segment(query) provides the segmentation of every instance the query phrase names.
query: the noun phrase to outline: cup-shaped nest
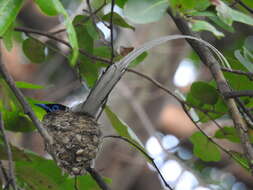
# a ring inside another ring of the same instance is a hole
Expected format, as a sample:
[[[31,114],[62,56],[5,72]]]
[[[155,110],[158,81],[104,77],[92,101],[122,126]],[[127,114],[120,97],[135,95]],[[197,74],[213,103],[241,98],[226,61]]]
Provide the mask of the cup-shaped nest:
[[[65,111],[60,110],[58,111],[52,112],[45,115],[43,119],[43,125],[53,139],[53,144],[46,143],[45,146],[46,151],[53,157],[59,167],[65,172],[73,176],[82,175],[86,172],[86,168],[91,166],[97,154],[101,138],[101,132],[97,124],[92,117],[86,115],[82,113],[76,113],[69,110]]]

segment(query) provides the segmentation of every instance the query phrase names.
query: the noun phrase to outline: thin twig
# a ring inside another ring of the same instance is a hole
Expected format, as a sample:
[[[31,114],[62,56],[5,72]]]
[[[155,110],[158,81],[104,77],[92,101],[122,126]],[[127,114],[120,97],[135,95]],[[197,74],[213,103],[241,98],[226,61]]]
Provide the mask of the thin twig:
[[[253,9],[248,6],[241,1],[239,1],[239,4],[252,14],[253,14]]]
[[[3,62],[1,60],[0,62],[0,72],[3,78],[10,88],[18,100],[22,107],[24,111],[24,113],[28,115],[41,135],[47,143],[52,144],[53,141],[52,138],[44,128],[36,116],[34,112],[27,101],[26,100],[20,89],[17,88],[15,82],[11,76],[9,74]]]
[[[9,182],[7,181],[10,181],[7,173],[6,170],[3,165],[2,161],[0,159],[0,169],[6,184]]]
[[[236,6],[234,5],[239,4],[240,5],[252,14],[253,14],[253,9],[248,6],[243,2],[240,0],[235,0],[232,4],[231,6]]]
[[[9,179],[3,188],[3,190],[9,190],[9,187],[12,181],[13,180]]]
[[[160,88],[161,89],[166,92],[173,97],[179,102],[183,102],[183,100],[182,100],[173,93],[168,89],[162,85],[157,81],[146,75],[135,70],[128,68],[127,67],[126,71],[133,73],[142,77],[148,80],[156,86]]]
[[[251,97],[253,97],[253,90],[243,90],[239,91],[235,91],[227,92],[223,94],[225,98],[233,98],[246,96]]]
[[[220,92],[222,96],[224,93],[231,92],[231,90],[221,70],[219,63],[215,58],[210,50],[206,46],[199,42],[194,40],[188,40],[188,42],[199,56],[202,62],[209,68],[211,73],[212,73],[214,80],[216,81],[219,92]],[[234,123],[234,125],[240,137],[246,158],[250,161],[250,166],[252,173],[253,171],[253,163],[251,162],[253,159],[253,148],[250,141],[248,133],[248,128],[239,111],[237,107],[236,103],[234,99],[230,98],[231,99],[226,99],[224,100],[228,108],[229,112],[230,115]],[[190,29],[188,23],[183,19],[178,16],[175,16],[168,8],[168,14],[171,16],[178,28],[182,33],[182,34],[196,37],[200,37]]]
[[[212,138],[207,135],[200,126],[196,123],[187,110],[186,105],[182,104],[181,105],[184,111],[189,118],[195,126],[203,135],[207,137],[208,140],[214,144],[221,150],[230,156],[231,158],[239,163],[243,162],[239,159],[241,158],[239,158],[231,152],[231,151],[224,148],[219,144],[215,142]],[[249,167],[248,169],[250,169]]]
[[[129,69],[129,68],[125,70],[136,74],[148,80],[154,84],[154,85],[167,93],[172,96],[182,105],[186,105],[190,107],[198,110],[205,114],[209,119],[215,123],[218,128],[222,130],[222,127],[207,113],[212,111],[210,110],[205,110],[204,108],[204,110],[200,108],[193,106],[184,101],[179,98],[168,89],[158,82],[150,77],[144,74],[139,72],[132,69]]]
[[[78,176],[75,176],[74,181],[74,186],[75,190],[79,190],[78,186],[77,177]]]
[[[197,107],[192,107],[191,105],[187,105],[187,102],[182,101],[184,100],[177,99],[181,105],[184,111],[197,128],[212,142],[217,145],[220,149],[226,153],[234,160],[238,162],[242,162],[237,157],[228,150],[227,150],[217,143],[204,132],[201,127],[199,127],[197,123],[196,123],[188,112],[186,105],[190,107],[198,110],[205,114],[216,126],[221,129],[222,133],[223,132],[222,130],[223,128],[208,114],[208,110],[203,110]],[[173,94],[170,90],[163,86],[161,84],[150,77],[142,73],[140,73],[136,71],[131,69],[128,69],[126,70],[131,72],[134,71],[133,73],[134,73],[148,80],[154,84],[156,86],[170,95]]]
[[[149,76],[145,74],[129,68],[127,68],[126,71],[130,72],[142,77],[143,78],[147,79],[149,81],[157,87],[161,89],[165,92],[172,96],[174,98],[180,103],[182,103],[188,105],[188,106],[196,109],[204,113],[208,113],[209,112],[219,114],[226,114],[224,113],[218,112],[213,110],[205,109],[197,107],[183,100],[177,96],[167,88],[157,81]]]
[[[121,136],[113,135],[109,135],[102,137],[105,138],[116,138],[124,141],[133,146],[143,154],[145,155],[155,168],[165,185],[167,187],[171,190],[173,190],[173,188],[167,183],[165,179],[161,173],[159,169],[155,163],[153,158],[146,153],[143,149],[133,142],[126,138]]]
[[[90,3],[90,0],[86,0],[86,1],[88,8],[88,12],[90,16],[91,20],[96,31],[100,36],[101,40],[103,35],[102,33],[98,28],[96,22],[97,24],[96,20],[98,17],[95,12],[95,15],[92,10],[92,7]],[[107,3],[105,1],[104,0],[102,7],[103,6]]]
[[[94,168],[89,167],[87,168],[86,169],[92,177],[97,183],[102,190],[110,190],[109,186],[108,186],[100,175]]]
[[[44,36],[48,38],[61,43],[65,45],[71,49],[72,49],[71,45],[66,41],[56,37],[50,34],[40,31],[33,29],[21,27],[15,27],[14,30],[17,31],[26,33],[30,33],[39,35]],[[96,56],[93,55],[89,53],[83,49],[79,49],[79,52],[84,55],[91,59],[98,61],[104,62],[107,63],[111,63],[110,60]]]
[[[104,1],[102,5],[93,12],[92,13],[94,16],[96,14],[103,9],[106,4],[106,1]],[[82,23],[75,24],[74,26],[77,27],[84,25],[82,24],[84,23],[88,21],[89,21],[91,15],[85,18],[84,19],[83,21],[82,19]],[[64,28],[60,29],[59,29],[55,31],[49,33],[52,35],[58,34],[67,30]]]
[[[253,80],[253,73],[251,72],[247,72],[239,70],[234,70],[222,67],[221,70],[227,72],[233,73],[239,75],[243,75],[247,77],[248,77],[249,80]]]
[[[240,109],[239,109],[242,113],[242,114],[247,122],[251,125],[252,125],[253,120],[253,116],[250,109],[246,107],[240,99],[241,98],[237,98],[236,96],[235,100]],[[249,120],[251,121],[248,121]]]
[[[110,38],[111,54],[111,64],[113,64],[113,60],[115,55],[114,54],[114,41],[113,43],[114,39],[113,26],[113,18],[114,10],[115,0],[112,0],[111,3],[111,8],[110,23],[110,27],[109,25],[110,31]]]
[[[18,190],[16,182],[15,174],[14,173],[13,158],[11,148],[9,143],[5,132],[3,118],[2,119],[2,114],[0,111],[0,130],[2,134],[4,143],[5,145],[6,150],[8,158],[8,162],[9,166],[8,165],[9,173],[9,180],[11,180],[11,184],[12,184],[14,190]]]

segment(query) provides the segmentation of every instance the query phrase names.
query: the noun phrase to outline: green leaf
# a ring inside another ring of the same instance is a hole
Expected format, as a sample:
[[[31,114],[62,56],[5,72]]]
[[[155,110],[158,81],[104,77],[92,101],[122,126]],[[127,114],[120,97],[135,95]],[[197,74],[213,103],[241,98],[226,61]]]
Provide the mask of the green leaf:
[[[77,184],[80,190],[81,189],[86,190],[86,189],[89,190],[101,190],[101,188],[99,187],[97,182],[88,174],[87,174],[83,176],[79,176],[77,179]],[[107,184],[111,184],[112,182],[113,181],[109,178],[105,177],[103,177],[103,179]],[[73,186],[75,182],[74,178],[70,179],[69,179],[68,183],[71,184],[71,188],[69,189],[73,189]],[[62,184],[62,190],[65,190],[65,184]]]
[[[253,143],[253,130],[251,129],[249,129],[248,136],[249,134],[249,139],[252,145]]]
[[[236,10],[232,9],[232,14],[231,12],[233,20],[239,22],[249,25],[253,25],[253,18],[250,16]]]
[[[25,185],[25,189],[27,189],[31,190],[35,187],[42,190],[49,189],[50,189],[51,186],[53,189],[58,189],[55,182],[56,178],[55,176],[58,175],[59,177],[60,178],[64,180],[60,181],[63,183],[66,176],[62,176],[60,170],[52,160],[47,160],[32,153],[25,150],[22,150],[14,146],[10,146],[13,154],[13,159],[15,162],[15,170],[16,178],[17,176],[19,183],[21,180],[24,185]],[[3,141],[2,143],[0,138],[0,159],[3,160],[7,160],[8,158],[6,151],[4,151],[4,146]],[[48,177],[43,173],[47,172]]]
[[[219,161],[221,158],[221,154],[219,150],[215,144],[210,141],[209,140],[205,135],[200,132],[196,132],[190,137],[190,141],[193,143],[194,147],[194,155],[196,155],[196,156],[204,161],[208,161],[206,162],[213,161]]]
[[[205,104],[197,98],[199,97],[193,96],[192,91],[188,92],[186,98],[186,102],[188,103],[189,107],[193,107],[198,116],[199,120],[198,121],[202,122],[202,123],[210,121],[212,119],[216,119],[221,117],[227,113],[228,113],[228,110],[226,105],[222,97],[220,96],[218,96],[218,98],[217,102],[213,105],[207,104]],[[213,81],[209,83],[210,86],[216,89],[216,85],[214,81]],[[208,112],[208,115],[204,112],[200,110],[210,110],[210,112]],[[200,109],[197,109],[198,108]]]
[[[161,19],[165,14],[169,4],[168,5],[168,0],[129,0],[125,3],[124,10],[124,14],[128,20],[129,19],[132,22],[138,24],[144,24],[157,21]]]
[[[70,178],[67,174],[63,174],[60,168],[56,164],[53,160],[48,160],[33,153],[25,151],[20,150],[14,147],[14,156],[16,151],[18,151],[21,159],[15,159],[15,167],[16,171],[15,171],[18,181],[23,183],[24,189],[31,190],[48,190],[52,189],[57,190],[62,190],[73,189],[75,184],[75,178]],[[100,190],[98,185],[88,173],[84,176],[77,176],[77,183],[78,189],[93,190]],[[111,181],[108,177],[103,179],[108,183]]]
[[[61,169],[57,167],[54,161],[40,158],[41,159],[34,160],[29,162],[23,161],[16,162],[16,176],[19,181],[23,182],[25,189],[30,190],[70,190],[75,189],[75,178],[70,178],[66,175],[67,174],[63,175]],[[98,185],[88,173],[84,176],[78,176],[76,180],[77,180],[77,185],[78,189],[93,190],[100,190]],[[106,182],[110,181],[107,177]]]
[[[98,73],[99,65],[95,64],[91,59],[82,54],[79,54],[79,60],[82,62],[78,65],[79,67],[79,72],[81,75],[85,80],[88,86],[91,87],[94,85],[98,77]],[[81,49],[85,49],[88,53],[93,54],[94,43],[94,39],[93,38],[89,33],[87,29],[87,25],[83,25],[76,28],[76,32],[78,40],[79,46]],[[73,23],[76,24],[81,22],[87,17],[80,15],[79,15],[75,17]]]
[[[173,9],[178,10],[182,12],[187,12],[189,10],[196,9],[194,10],[201,11],[207,9],[211,4],[209,0],[200,0],[202,1],[196,0],[170,0],[170,5]]]
[[[194,82],[191,87],[190,93],[191,93],[193,97],[199,101],[204,104],[208,104],[213,105],[217,103],[219,96],[218,92],[217,91],[214,87],[207,83],[206,82],[198,81],[199,82]]]
[[[232,88],[232,89],[237,90],[253,90],[252,80],[251,82],[246,76],[240,75],[236,75],[232,73],[224,72],[224,75],[228,81]],[[232,57],[227,57],[229,58],[229,62],[232,68],[232,69],[239,70],[243,71],[248,72],[248,71],[244,65],[240,62]]]
[[[221,139],[226,139],[230,141],[235,143],[239,143],[240,142],[240,138],[235,128],[234,127],[230,127],[226,126],[221,129],[218,129],[215,133],[215,137]]]
[[[131,128],[127,126],[128,125],[121,120],[120,119],[116,114],[112,112],[108,106],[105,107],[105,112],[111,123],[114,129],[115,129],[119,136],[126,138],[129,142],[128,142],[131,146],[139,151],[147,161],[153,164],[148,154],[144,148],[144,147],[139,139]]]
[[[1,0],[0,3],[0,36],[3,36],[4,34],[15,20],[21,8],[22,8],[23,0]]]
[[[52,1],[54,0],[35,0],[35,2],[41,10],[44,13],[49,16],[54,16],[58,15],[59,12],[58,11],[56,7],[55,7],[53,2]]]
[[[251,61],[252,60],[250,60],[246,57],[241,54],[241,50],[235,50],[234,53],[234,55],[240,62],[248,71],[253,72],[253,65]]]
[[[52,160],[48,160],[48,161],[43,160],[43,161],[38,162],[32,161],[34,162],[23,162],[25,161],[16,162],[15,168],[16,170],[16,176],[18,180],[19,181],[23,182],[25,186],[24,185],[25,189],[30,190],[34,189],[41,190],[45,190],[49,189],[60,190],[60,185],[65,182],[66,176],[62,177],[61,178],[61,173],[60,169],[56,167]]]
[[[228,25],[221,20],[218,16],[210,16],[212,17],[208,17],[208,18],[220,27],[224,29],[225,30],[229,31],[230,32],[235,32],[235,28],[234,30],[233,26]]]
[[[47,112],[43,109],[33,104],[31,105],[30,105],[35,113],[36,116],[41,122],[43,118],[46,113]]]
[[[144,60],[148,55],[148,53],[146,52],[144,52],[136,58],[130,63],[128,67],[133,67],[143,62]]]
[[[232,158],[239,164],[244,168],[248,170],[250,170],[250,167],[249,162],[245,156],[245,155],[242,154],[238,152],[232,151],[228,151],[232,154]]]
[[[119,135],[126,138],[132,142],[132,143],[136,144],[139,148],[143,150],[143,152],[146,152],[143,147],[144,147],[140,140],[139,139],[131,128],[127,126],[128,125],[121,120],[120,119],[116,114],[112,112],[108,106],[106,106],[105,109],[106,114],[110,121],[113,127]],[[146,156],[145,153],[144,156]]]
[[[115,3],[121,8],[123,8],[125,4],[128,0],[116,0]]]
[[[23,51],[26,56],[33,62],[36,63],[40,63],[44,61],[45,61],[46,57],[46,53],[45,49],[46,47],[43,43],[36,39],[32,38],[29,38],[23,41]]]
[[[111,3],[111,0],[106,0],[106,2],[103,0],[94,0],[90,2],[92,3],[91,4],[92,8],[97,9],[101,7],[105,2],[107,6],[108,5]],[[123,8],[125,4],[128,0],[115,0],[115,4],[121,8]]]
[[[230,32],[234,32],[234,28],[232,26],[228,25],[221,20],[216,14],[210,11],[204,11],[200,12],[198,11],[194,11],[189,14],[189,15],[193,16],[204,17],[208,17],[209,19],[220,27]]]
[[[216,4],[216,8],[217,14],[223,21],[224,22],[229,25],[232,25],[233,21],[235,21],[250,25],[253,25],[253,18],[250,16],[238,11],[231,8],[227,5],[221,1],[220,0],[217,6]]]
[[[9,130],[15,132],[30,132],[35,130],[35,128],[29,117],[23,113],[23,112],[19,110],[15,110],[11,111],[5,110],[3,113],[4,122],[7,130]]]
[[[68,39],[69,39],[72,49],[72,56],[71,60],[70,65],[73,66],[75,65],[78,57],[79,51],[79,49],[77,39],[76,33],[71,21],[66,12],[65,17],[65,24],[67,28]]]
[[[244,3],[251,8],[253,8],[253,2],[250,0],[243,0]]]
[[[113,127],[119,135],[124,137],[133,141],[142,147],[143,147],[142,143],[141,142],[134,133],[131,128],[128,127],[126,123],[125,123],[121,120],[120,119],[116,114],[112,112],[110,108],[107,106],[106,105],[105,110],[106,114],[110,121]],[[133,134],[135,135],[132,135]]]
[[[74,188],[75,180],[74,178],[69,178],[67,174],[63,174],[60,168],[56,164],[53,160],[48,160],[44,158],[39,156],[32,152],[27,150],[22,150],[16,147],[11,145],[11,149],[13,154],[13,160],[15,163],[15,173],[18,180],[22,184],[24,189],[29,190],[48,190],[52,189],[57,190],[65,190]],[[92,190],[101,190],[97,184],[89,174],[84,175],[86,176],[77,176],[77,185],[79,189]],[[0,137],[0,160],[9,160],[5,149],[4,143]],[[103,178],[106,183],[110,183],[112,181],[108,178]]]
[[[89,60],[84,61],[81,65],[80,63],[79,69],[79,73],[80,72],[82,77],[84,78],[86,83],[89,88],[93,87],[98,77],[98,68],[96,64]]]
[[[30,154],[28,154],[26,150],[22,150],[14,146],[10,145],[11,146],[11,150],[13,155],[13,161],[30,161],[31,159]],[[5,149],[5,145],[1,137],[0,142],[0,160],[8,160],[8,155]]]
[[[220,1],[219,0],[219,4],[216,7],[217,14],[221,19],[223,22],[229,25],[232,25],[233,21],[232,14],[231,16],[232,11],[233,10],[224,3]]]
[[[68,36],[69,41],[72,48],[72,55],[70,63],[71,66],[74,66],[76,63],[78,56],[79,51],[76,33],[71,20],[67,12],[59,0],[37,0],[37,3],[43,12],[44,11],[46,14],[51,15],[49,14],[56,15],[56,13],[61,14],[62,14],[65,20],[64,22]],[[46,5],[42,5],[44,4],[43,3],[48,4]],[[50,7],[49,9],[47,5],[49,5]]]
[[[93,50],[93,55],[98,57],[110,59],[111,55],[111,47],[107,46],[98,46],[100,47],[95,47]],[[103,62],[98,61],[94,64],[98,66],[97,67],[99,70],[102,66],[103,67],[109,66]]]
[[[85,24],[87,31],[89,34],[93,39],[94,40],[99,40],[100,36],[99,35],[98,30],[91,20],[90,18]]]
[[[12,51],[11,50],[13,46],[13,27],[14,29],[13,25],[10,25],[10,26],[7,30],[3,36],[3,42],[5,46],[8,51]]]
[[[105,58],[110,58],[111,54],[111,48],[108,46],[98,46],[100,47],[95,47],[93,50],[94,55],[97,56]]]
[[[15,83],[18,88],[33,89],[43,89],[44,87],[43,86],[30,83],[22,81],[16,81]]]
[[[191,27],[193,31],[202,31],[204,30],[212,32],[216,37],[224,37],[224,34],[216,29],[214,26],[207,22],[203,20],[195,20],[191,23]]]
[[[114,12],[113,15],[113,24],[115,24],[122,27],[127,28],[131,28],[129,29],[135,30],[135,28],[127,23],[120,15]],[[110,22],[111,17],[111,13],[109,13],[105,15],[102,17],[102,20],[109,22]]]

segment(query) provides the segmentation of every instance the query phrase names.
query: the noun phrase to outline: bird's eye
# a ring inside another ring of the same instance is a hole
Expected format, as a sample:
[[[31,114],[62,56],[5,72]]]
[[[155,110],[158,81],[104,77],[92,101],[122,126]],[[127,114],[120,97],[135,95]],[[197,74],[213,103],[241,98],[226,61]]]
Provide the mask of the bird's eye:
[[[58,105],[53,105],[51,108],[52,111],[56,111],[60,109]]]

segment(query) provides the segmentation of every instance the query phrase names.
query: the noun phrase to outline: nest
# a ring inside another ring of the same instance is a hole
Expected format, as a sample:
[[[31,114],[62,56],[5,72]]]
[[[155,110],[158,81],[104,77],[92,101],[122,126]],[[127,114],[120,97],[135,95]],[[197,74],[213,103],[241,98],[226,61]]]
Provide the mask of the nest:
[[[91,167],[94,159],[95,159],[98,151],[101,138],[101,132],[97,124],[93,118],[81,113],[75,113],[69,110],[65,111],[60,110],[58,111],[52,112],[45,115],[43,119],[43,125],[47,130],[49,134],[53,139],[53,143],[54,144],[50,145],[46,143],[45,146],[46,151],[53,157],[59,167],[65,172],[73,176],[82,175],[86,173],[86,168]]]

